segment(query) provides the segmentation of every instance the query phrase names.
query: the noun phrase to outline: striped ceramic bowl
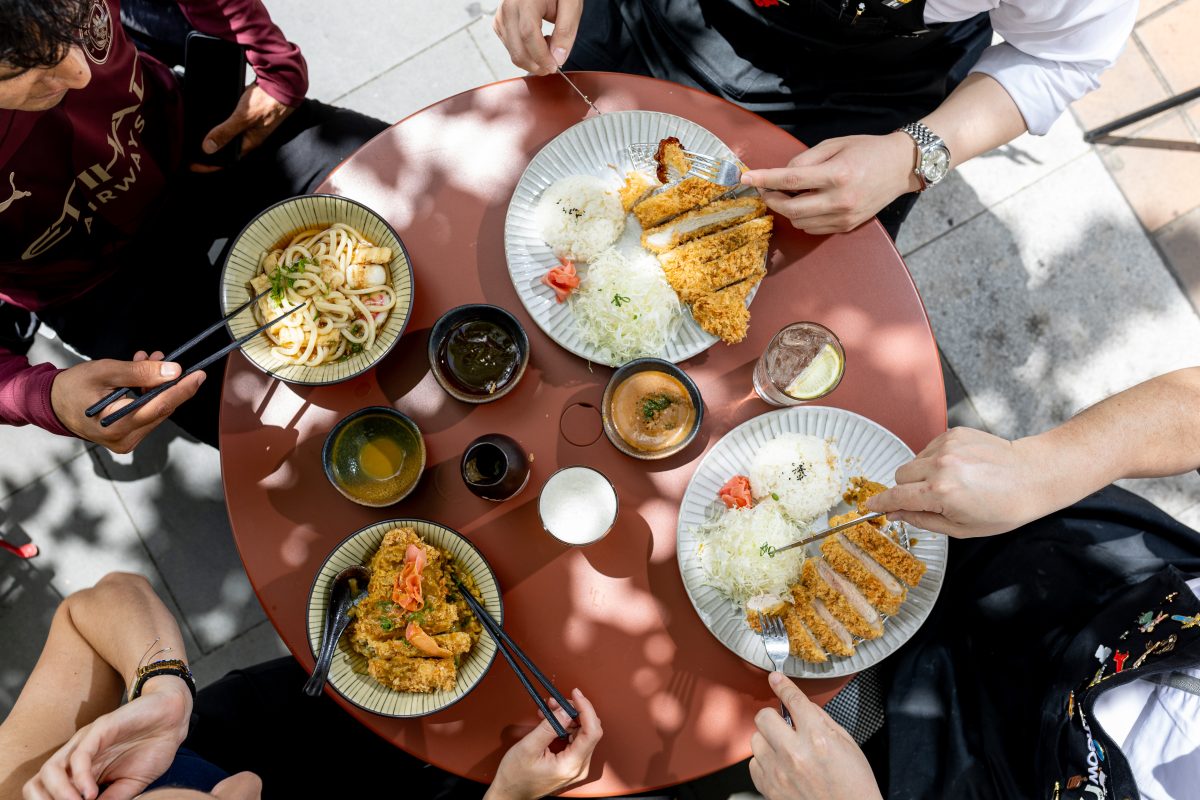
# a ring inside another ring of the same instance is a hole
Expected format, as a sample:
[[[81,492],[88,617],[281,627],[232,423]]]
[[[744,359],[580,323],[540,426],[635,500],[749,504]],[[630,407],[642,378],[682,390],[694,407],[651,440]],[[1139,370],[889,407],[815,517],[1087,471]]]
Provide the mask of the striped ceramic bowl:
[[[315,194],[286,199],[260,212],[237,236],[224,265],[221,282],[222,314],[228,314],[252,296],[249,282],[257,273],[262,255],[300,230],[325,227],[340,222],[354,227],[376,246],[390,247],[394,255],[390,265],[391,279],[397,302],[378,335],[377,341],[370,349],[343,360],[315,367],[289,364],[272,355],[271,344],[265,334],[254,337],[241,347],[243,354],[260,369],[288,383],[308,385],[326,385],[348,380],[372,368],[386,356],[403,334],[412,310],[413,276],[408,253],[395,231],[382,217],[361,203],[337,195]],[[249,309],[227,322],[229,333],[236,339],[249,333],[261,324]]]
[[[393,519],[371,525],[349,536],[336,547],[320,568],[311,589],[307,610],[307,627],[314,660],[319,650],[331,585],[338,572],[355,564],[367,565],[388,531],[403,527],[413,528],[424,541],[450,552],[462,567],[472,575],[481,594],[484,608],[503,625],[503,609],[499,587],[494,572],[478,549],[462,535],[440,524],[420,519]],[[426,694],[395,691],[380,684],[367,674],[367,660],[350,648],[347,635],[342,637],[329,670],[328,685],[349,702],[360,708],[383,716],[403,718],[421,717],[438,712],[456,703],[473,690],[490,668],[496,656],[496,644],[485,631],[459,667],[457,681],[453,690]]]

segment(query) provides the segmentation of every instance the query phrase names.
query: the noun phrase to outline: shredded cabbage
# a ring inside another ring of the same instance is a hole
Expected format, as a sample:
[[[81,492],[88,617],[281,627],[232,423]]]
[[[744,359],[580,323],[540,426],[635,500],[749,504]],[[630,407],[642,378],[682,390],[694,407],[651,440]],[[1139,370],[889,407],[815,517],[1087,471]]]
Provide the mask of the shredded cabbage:
[[[618,365],[639,357],[662,355],[670,338],[674,336],[681,319],[682,305],[667,281],[657,259],[646,253],[628,255],[610,247],[590,261],[579,287],[569,298],[583,341],[597,349],[608,362]]]
[[[804,532],[785,517],[778,504],[771,501],[763,501],[752,507],[726,510],[717,518],[698,527],[695,532],[700,540],[699,557],[708,583],[738,603],[743,605],[750,597],[770,593],[786,598],[790,597],[789,586],[797,582],[805,557],[803,548],[797,548],[771,556],[772,548],[780,548],[797,540]]]

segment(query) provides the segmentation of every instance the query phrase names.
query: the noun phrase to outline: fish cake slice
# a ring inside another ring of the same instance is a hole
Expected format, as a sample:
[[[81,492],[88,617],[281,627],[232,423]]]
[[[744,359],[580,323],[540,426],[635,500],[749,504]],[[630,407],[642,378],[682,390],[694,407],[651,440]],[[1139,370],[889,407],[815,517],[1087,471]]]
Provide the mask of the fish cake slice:
[[[633,208],[633,212],[644,229],[657,227],[672,218],[703,206],[731,190],[727,187],[712,183],[702,178],[694,177],[685,179],[657,194],[652,195],[638,202]]]
[[[893,615],[897,613],[906,597],[907,588],[862,550],[839,534],[828,538],[821,544],[821,551],[830,566],[855,584],[874,608],[882,614]]]
[[[846,539],[852,542],[892,574],[910,586],[917,586],[926,570],[926,565],[886,535],[868,524],[861,524],[842,532]]]
[[[703,237],[696,239],[660,254],[658,258],[664,269],[678,262],[692,262],[703,263],[719,258],[759,239],[769,240],[773,227],[774,216],[770,215],[761,216]]]
[[[682,244],[767,214],[767,206],[757,196],[750,196],[712,202],[676,217],[668,222],[645,230],[641,239],[643,247],[656,254],[661,254]],[[638,208],[662,196],[658,195],[648,199],[634,209],[636,214]]]
[[[802,568],[802,584],[811,594],[823,601],[830,612],[851,634],[867,639],[879,638],[883,632],[883,627],[877,611],[850,581],[833,570],[822,558],[808,558]]]
[[[821,600],[815,597],[801,585],[797,584],[791,588],[794,600],[795,613],[806,629],[811,632],[813,637],[823,650],[832,655],[848,656],[853,654],[854,650],[853,638],[842,623],[835,618]]]
[[[748,279],[724,289],[695,299],[691,305],[691,313],[698,324],[707,332],[720,338],[728,344],[734,344],[744,339],[748,331],[750,315],[746,305],[746,300],[757,280]]]

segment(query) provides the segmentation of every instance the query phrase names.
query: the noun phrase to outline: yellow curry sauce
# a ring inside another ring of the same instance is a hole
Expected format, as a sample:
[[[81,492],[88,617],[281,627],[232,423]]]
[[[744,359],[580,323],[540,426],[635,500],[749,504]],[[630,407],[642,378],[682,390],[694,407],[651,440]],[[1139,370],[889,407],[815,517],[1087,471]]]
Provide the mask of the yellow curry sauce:
[[[677,378],[664,372],[647,370],[630,375],[618,385],[612,395],[610,413],[613,425],[618,434],[630,447],[645,452],[657,452],[674,446],[688,435],[696,419],[696,410],[685,387]]]

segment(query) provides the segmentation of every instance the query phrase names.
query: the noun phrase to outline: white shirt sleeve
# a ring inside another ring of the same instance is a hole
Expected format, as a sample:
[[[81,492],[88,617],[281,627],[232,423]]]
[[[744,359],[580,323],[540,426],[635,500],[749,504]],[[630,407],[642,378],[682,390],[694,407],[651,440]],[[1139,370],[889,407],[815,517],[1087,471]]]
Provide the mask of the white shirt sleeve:
[[[1003,86],[1019,108],[1030,132],[1044,135],[1069,104],[1099,86],[1099,75],[1116,61],[1131,33],[1137,12],[1137,0],[928,0],[924,15],[927,24],[964,20],[984,11],[989,12],[994,30],[1004,41],[987,48],[971,71],[990,75]]]

